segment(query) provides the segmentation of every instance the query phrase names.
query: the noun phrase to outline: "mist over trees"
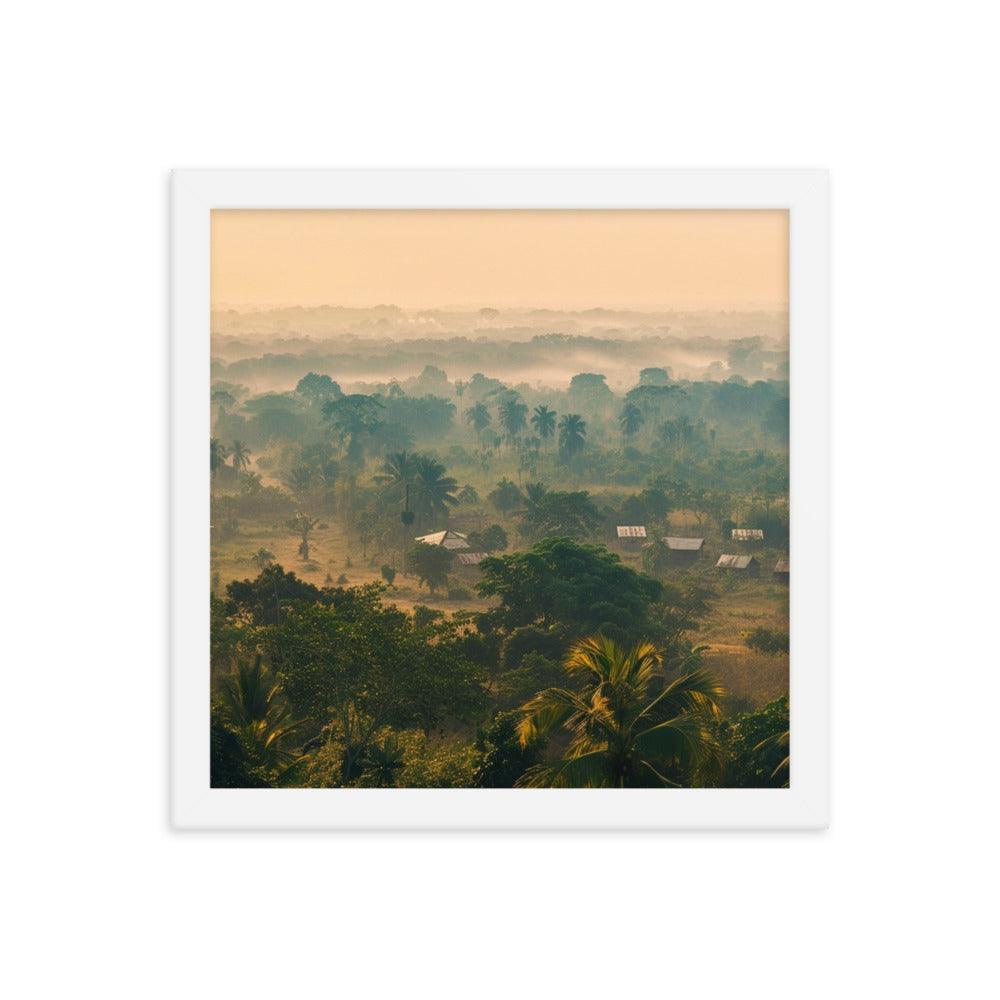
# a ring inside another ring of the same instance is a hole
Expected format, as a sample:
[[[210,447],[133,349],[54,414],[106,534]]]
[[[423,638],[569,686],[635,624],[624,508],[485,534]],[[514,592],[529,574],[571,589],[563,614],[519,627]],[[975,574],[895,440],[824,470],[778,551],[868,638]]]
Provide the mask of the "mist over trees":
[[[508,787],[519,785],[782,785],[787,717],[787,584],[715,571],[716,555],[737,549],[764,563],[786,557],[789,529],[786,317],[767,314],[663,314],[484,310],[413,314],[387,306],[369,310],[327,309],[215,314],[211,389],[213,782],[233,786]],[[641,714],[642,726],[624,709],[607,715],[609,683]],[[764,531],[760,547],[733,543],[736,527]],[[677,535],[702,539],[697,549],[671,547]]]

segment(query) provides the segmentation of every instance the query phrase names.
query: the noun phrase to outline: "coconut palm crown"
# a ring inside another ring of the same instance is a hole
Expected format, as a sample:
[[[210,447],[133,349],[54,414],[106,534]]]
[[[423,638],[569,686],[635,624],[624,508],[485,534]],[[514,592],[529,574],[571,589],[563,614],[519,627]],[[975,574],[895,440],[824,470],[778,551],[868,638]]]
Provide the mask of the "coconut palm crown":
[[[524,705],[517,733],[524,746],[560,727],[570,735],[563,759],[530,768],[517,784],[523,787],[674,787],[697,783],[720,772],[722,753],[711,723],[720,715],[719,701],[724,691],[707,670],[697,667],[666,676],[661,653],[647,641],[626,650],[601,634],[580,640],[571,649],[563,665],[569,679],[578,682],[573,688],[547,688]]]

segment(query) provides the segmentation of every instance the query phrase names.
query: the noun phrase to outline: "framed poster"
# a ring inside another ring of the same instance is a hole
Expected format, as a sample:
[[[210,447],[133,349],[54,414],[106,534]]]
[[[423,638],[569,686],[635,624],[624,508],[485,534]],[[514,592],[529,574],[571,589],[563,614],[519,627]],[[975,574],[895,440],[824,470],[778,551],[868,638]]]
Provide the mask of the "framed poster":
[[[172,178],[172,820],[177,829],[819,829],[828,823],[828,179],[824,171],[475,171],[183,171]]]

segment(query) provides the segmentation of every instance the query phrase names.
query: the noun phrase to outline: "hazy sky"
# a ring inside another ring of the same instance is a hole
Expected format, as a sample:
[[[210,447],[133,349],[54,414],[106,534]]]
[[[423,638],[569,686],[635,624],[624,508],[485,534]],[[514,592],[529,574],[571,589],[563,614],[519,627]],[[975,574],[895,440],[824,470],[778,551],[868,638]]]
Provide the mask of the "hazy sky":
[[[212,299],[214,308],[328,304],[360,307],[389,303],[405,308],[463,306],[642,309],[647,308],[710,309],[752,307],[788,309],[788,216],[786,211],[672,210],[487,211],[445,210],[217,210],[212,212]]]

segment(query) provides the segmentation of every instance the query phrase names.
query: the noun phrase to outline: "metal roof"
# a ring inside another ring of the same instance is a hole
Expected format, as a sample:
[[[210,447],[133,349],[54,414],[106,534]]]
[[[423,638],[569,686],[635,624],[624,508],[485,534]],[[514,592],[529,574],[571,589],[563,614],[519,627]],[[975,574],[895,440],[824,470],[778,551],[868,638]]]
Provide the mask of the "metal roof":
[[[721,554],[716,564],[716,568],[727,568],[741,570],[747,569],[756,561],[755,557],[749,555],[735,554]]]
[[[789,559],[779,559],[776,563],[774,569],[774,573],[789,573]]]
[[[754,540],[763,540],[764,536],[763,529],[749,528],[733,528],[731,534],[732,539],[741,541]]]
[[[487,557],[487,554],[482,552],[458,552],[456,555],[457,562],[463,566],[477,566],[481,561]]]
[[[704,543],[704,538],[693,538],[668,536],[663,539],[669,550],[686,551],[697,551],[701,549]]]
[[[647,535],[645,526],[617,526],[617,536],[620,538],[645,538]]]
[[[416,542],[436,546],[442,546],[449,549],[468,549],[469,547],[466,536],[462,534],[449,529],[414,538]]]

